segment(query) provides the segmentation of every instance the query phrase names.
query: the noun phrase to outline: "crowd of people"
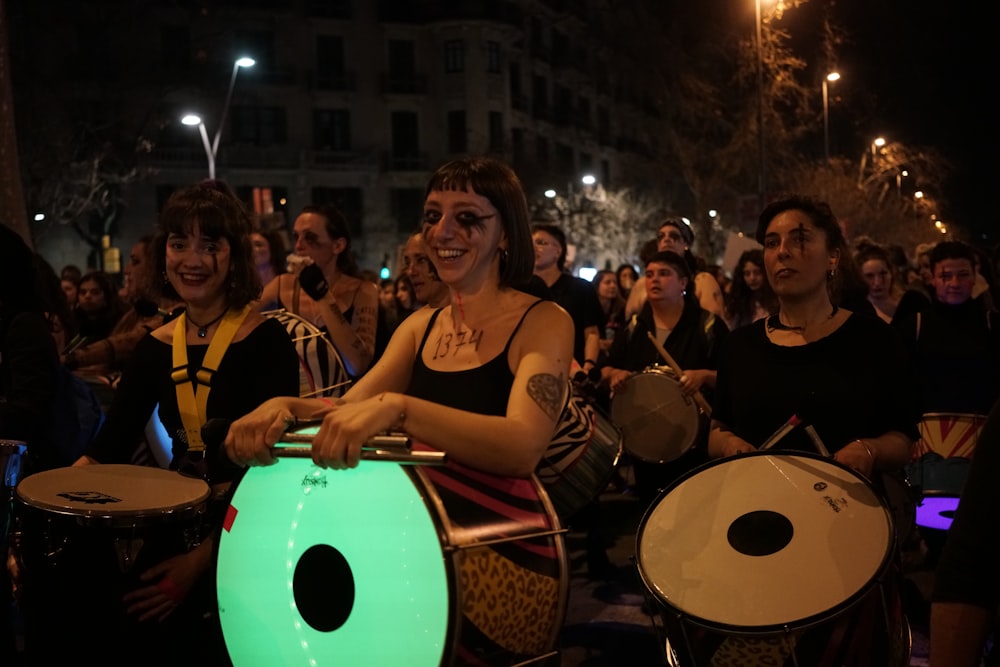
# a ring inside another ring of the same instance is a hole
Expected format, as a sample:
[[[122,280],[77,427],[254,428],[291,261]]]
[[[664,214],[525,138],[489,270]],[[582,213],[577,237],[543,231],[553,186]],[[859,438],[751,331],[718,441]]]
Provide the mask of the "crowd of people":
[[[22,477],[57,469],[139,463],[149,423],[157,420],[169,439],[169,469],[204,480],[210,500],[196,535],[165,550],[151,549],[126,576],[94,557],[90,544],[69,545],[73,566],[18,552],[16,503],[3,516],[11,566],[0,573],[5,613],[19,608],[24,624],[24,656],[14,646],[15,619],[0,615],[0,659],[6,664],[45,665],[86,658],[98,664],[125,664],[141,649],[153,665],[189,662],[195,645],[202,665],[229,663],[215,603],[213,554],[227,519],[225,498],[246,467],[274,465],[276,445],[297,422],[319,423],[310,448],[314,465],[335,470],[356,468],[373,436],[402,430],[422,447],[446,453],[448,465],[429,477],[449,490],[481,487],[484,474],[514,495],[539,467],[575,393],[620,428],[625,449],[614,470],[606,470],[587,507],[551,523],[587,527],[591,574],[602,577],[600,493],[607,482],[652,507],[675,487],[712,466],[782,451],[824,456],[888,499],[887,478],[938,464],[926,447],[925,416],[942,414],[982,416],[951,540],[934,557],[938,576],[928,616],[933,666],[980,664],[995,625],[1000,586],[982,539],[996,523],[995,464],[1000,376],[1000,320],[994,258],[959,240],[920,245],[908,256],[901,248],[862,237],[848,242],[830,204],[797,193],[773,200],[760,214],[755,249],[744,251],[728,272],[696,256],[694,230],[682,217],[657,218],[638,262],[598,271],[590,283],[570,273],[567,232],[557,224],[531,222],[523,189],[512,168],[495,159],[467,157],[443,164],[427,183],[421,221],[400,250],[398,276],[380,281],[357,266],[345,215],[325,203],[304,206],[286,231],[261,228],[225,183],[210,180],[176,191],[165,204],[155,229],[134,244],[121,277],[67,265],[59,274],[9,230],[0,229],[0,422],[0,434],[4,456],[23,456]],[[898,609],[885,601],[893,595],[865,599],[880,624],[809,629],[778,659],[841,664],[897,664]],[[348,380],[334,398],[302,395],[300,350],[272,313],[290,312],[321,333]],[[460,650],[497,660],[525,660],[524,652],[472,629],[459,637]],[[725,636],[673,647],[683,665],[728,649]],[[58,407],[75,412],[73,439],[50,431]],[[215,419],[229,426],[221,438],[208,438],[201,427]],[[681,426],[677,402],[693,405],[694,427]],[[902,566],[897,553],[880,576],[893,580]],[[489,556],[524,568],[526,564],[500,548]],[[548,578],[558,577],[551,564],[536,567]],[[898,543],[922,538],[914,527]],[[664,420],[650,431],[648,415]]]

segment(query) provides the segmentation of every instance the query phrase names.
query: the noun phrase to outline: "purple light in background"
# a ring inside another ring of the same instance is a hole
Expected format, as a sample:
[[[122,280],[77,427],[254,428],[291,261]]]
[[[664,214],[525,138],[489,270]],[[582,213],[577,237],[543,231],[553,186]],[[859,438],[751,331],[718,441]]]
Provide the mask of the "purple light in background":
[[[917,508],[916,522],[918,526],[933,529],[947,531],[951,526],[955,512],[959,504],[959,498],[951,496],[935,496],[931,497],[925,497]]]

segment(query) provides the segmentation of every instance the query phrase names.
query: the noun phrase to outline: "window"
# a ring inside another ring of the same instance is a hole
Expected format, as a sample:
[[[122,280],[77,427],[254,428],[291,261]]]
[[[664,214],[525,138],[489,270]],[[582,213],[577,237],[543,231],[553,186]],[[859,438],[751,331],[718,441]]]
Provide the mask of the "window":
[[[409,40],[389,40],[388,45],[388,63],[390,75],[394,77],[411,77],[416,73],[415,56],[415,49],[414,42]]]
[[[232,143],[248,143],[261,146],[287,142],[287,124],[285,108],[277,107],[234,107],[232,113]]]
[[[543,168],[547,168],[549,164],[549,143],[547,138],[543,137],[537,137],[536,142],[536,157],[538,165]]]
[[[362,223],[364,215],[363,200],[363,193],[360,188],[342,187],[314,187],[311,191],[311,205],[333,205],[343,213],[347,220],[350,234],[352,239],[357,239],[363,235],[363,228]]]
[[[350,112],[346,110],[324,109],[316,109],[314,113],[314,147],[319,150],[346,151],[351,150]]]
[[[391,126],[393,155],[413,157],[419,153],[419,140],[418,117],[415,112],[400,112],[391,113]]]
[[[395,188],[390,190],[390,214],[396,222],[397,232],[409,234],[418,229],[421,221],[424,202],[424,190],[411,188]]]
[[[560,173],[569,174],[574,171],[573,166],[574,152],[572,147],[568,145],[556,143],[556,159],[557,163],[556,168]]]
[[[488,73],[501,73],[501,57],[500,44],[495,41],[487,41],[486,46],[486,68]]]
[[[492,111],[488,113],[489,150],[493,152],[500,152],[504,150],[505,138],[503,123],[503,113]]]
[[[343,42],[343,37],[336,35],[318,35],[317,39],[316,48],[317,57],[316,66],[317,73],[320,78],[331,77],[342,77],[345,71],[345,64]]]
[[[462,40],[446,40],[444,46],[445,72],[450,73],[457,73],[464,71],[464,44]]]
[[[450,111],[447,115],[448,149],[450,153],[465,153],[467,149],[466,115],[465,111]]]

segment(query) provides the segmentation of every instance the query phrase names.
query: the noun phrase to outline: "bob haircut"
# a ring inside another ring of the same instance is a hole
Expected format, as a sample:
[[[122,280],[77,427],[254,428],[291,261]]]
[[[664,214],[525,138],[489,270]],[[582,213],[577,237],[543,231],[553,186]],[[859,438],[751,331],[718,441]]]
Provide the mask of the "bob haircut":
[[[229,308],[241,308],[260,297],[262,288],[255,266],[251,235],[253,227],[248,211],[227,186],[221,182],[208,180],[175,192],[169,197],[159,217],[159,224],[152,246],[154,274],[165,279],[154,281],[158,288],[159,296],[182,301],[171,283],[165,278],[167,240],[171,234],[188,235],[197,226],[201,235],[214,240],[226,239],[231,249],[227,280],[226,303]]]
[[[431,176],[425,191],[425,197],[434,191],[470,191],[486,198],[499,213],[501,227],[507,240],[507,254],[500,253],[499,286],[518,288],[525,286],[533,275],[534,263],[534,253],[531,238],[527,201],[521,182],[511,167],[505,163],[491,157],[464,157],[444,163]]]

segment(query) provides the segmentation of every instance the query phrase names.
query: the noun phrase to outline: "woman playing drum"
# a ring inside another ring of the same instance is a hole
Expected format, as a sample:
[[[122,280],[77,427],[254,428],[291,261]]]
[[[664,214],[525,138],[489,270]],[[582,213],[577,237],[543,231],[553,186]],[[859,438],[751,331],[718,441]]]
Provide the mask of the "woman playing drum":
[[[622,409],[622,392],[638,373],[654,365],[666,363],[648,335],[652,334],[684,372],[679,379],[662,375],[663,385],[678,389],[689,397],[704,390],[709,392],[714,388],[716,379],[715,365],[718,351],[729,330],[723,320],[702,308],[694,295],[691,268],[683,257],[671,251],[659,251],[646,263],[644,283],[647,299],[641,311],[619,330],[609,352],[608,364],[601,369],[602,377],[617,396],[613,400],[612,419],[630,411]],[[700,420],[695,409],[695,425],[689,432],[692,437],[686,442],[662,442],[659,449],[648,437],[668,439],[666,429],[655,429],[658,433],[634,433],[643,443],[629,442],[634,431],[628,423],[616,424],[623,430],[624,446],[637,456],[634,467],[639,495],[646,501],[652,500],[657,490],[682,473],[705,461],[705,429],[699,429]],[[649,456],[636,450],[636,445],[646,445],[660,450],[661,455]],[[661,408],[663,418],[670,418]]]
[[[200,439],[200,428],[208,418],[235,419],[274,395],[298,395],[298,360],[292,343],[281,325],[254,312],[249,304],[260,294],[260,281],[253,265],[249,213],[227,186],[211,180],[173,193],[160,215],[160,226],[153,243],[155,275],[161,276],[159,292],[185,302],[185,312],[140,341],[123,376],[105,423],[91,447],[74,465],[126,464],[157,404],[161,421],[173,440],[171,468],[201,477],[213,484],[227,484],[237,471]],[[153,565],[147,562],[132,590],[126,594],[124,607],[143,623],[120,638],[133,650],[144,641],[159,640],[143,646],[143,663],[176,664],[204,639],[203,653],[219,652],[210,659],[226,661],[221,642],[198,602],[211,605],[211,563],[214,537],[210,527],[197,547]],[[116,591],[93,572],[83,577],[95,585],[98,598],[85,600],[88,617],[79,617],[80,606],[66,613],[77,616],[72,635],[95,645],[86,647],[74,641],[51,641],[53,628],[36,625],[47,645],[32,648],[68,651],[79,659],[93,649],[91,657],[106,665],[122,658],[96,628],[110,629],[118,618],[101,618],[98,609],[114,614],[122,607],[120,599],[104,600]]]
[[[749,465],[763,455],[747,453],[772,447],[824,454],[855,473],[879,487],[877,472],[899,471],[910,460],[919,414],[909,368],[893,330],[876,316],[856,314],[840,306],[843,274],[855,270],[838,222],[827,204],[802,196],[793,196],[770,203],[760,215],[756,239],[763,244],[767,278],[779,300],[778,313],[731,332],[720,358],[708,452],[714,459],[744,454]],[[845,666],[906,664],[908,649],[898,590],[898,565],[887,555],[885,572],[866,571],[873,587],[841,602],[852,616],[792,634],[799,664],[819,664],[820,659]],[[815,580],[835,580],[852,567],[852,558],[843,556],[858,549],[872,550],[877,541],[860,533],[829,540],[822,551],[832,558],[812,558],[796,564],[815,573]],[[770,490],[762,479],[762,488],[743,499],[744,512],[792,517],[799,508],[767,506]],[[734,557],[734,562],[743,563],[745,583],[752,579],[753,562],[778,562],[793,550],[805,532],[794,526],[787,546],[754,560]],[[829,482],[810,483],[810,489],[824,492],[848,511],[862,494],[839,490],[831,475]],[[772,664],[792,664],[787,647]],[[892,527],[887,518],[883,543],[892,546]],[[802,468],[775,458],[769,468]],[[816,519],[825,516],[826,505],[818,505]],[[724,539],[722,552],[733,553]],[[804,586],[797,596],[809,598]],[[828,613],[844,613],[834,606]]]

